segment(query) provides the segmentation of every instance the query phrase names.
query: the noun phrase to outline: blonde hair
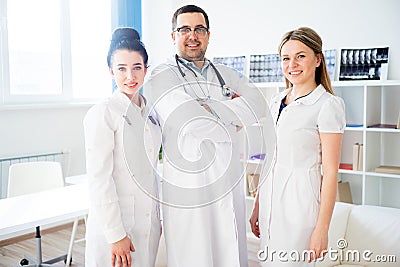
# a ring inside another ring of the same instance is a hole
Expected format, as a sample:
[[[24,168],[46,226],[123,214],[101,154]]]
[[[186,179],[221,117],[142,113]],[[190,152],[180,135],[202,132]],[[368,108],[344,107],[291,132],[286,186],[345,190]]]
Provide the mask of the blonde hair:
[[[326,64],[322,50],[322,40],[320,36],[312,29],[307,27],[300,27],[300,28],[288,32],[284,34],[281,40],[278,50],[278,54],[281,55],[282,48],[287,41],[292,40],[296,40],[301,42],[314,51],[315,55],[319,55],[321,59],[320,65],[316,68],[315,77],[315,81],[317,85],[322,84],[326,91],[334,95],[332,87],[331,82],[327,69]],[[286,88],[292,87],[293,85],[289,80],[285,78],[286,84]]]

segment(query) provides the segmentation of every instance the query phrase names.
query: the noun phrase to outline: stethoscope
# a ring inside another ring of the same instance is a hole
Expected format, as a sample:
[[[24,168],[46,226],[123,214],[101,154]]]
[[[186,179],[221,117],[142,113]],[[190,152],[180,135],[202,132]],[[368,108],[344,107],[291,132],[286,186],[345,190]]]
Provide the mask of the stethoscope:
[[[212,62],[208,60],[208,61],[210,65],[213,69],[217,77],[221,87],[221,92],[223,96],[228,97],[232,97],[234,94],[232,90],[227,86],[222,76],[215,66]],[[185,78],[186,75],[181,68],[180,65],[181,64],[193,73],[193,74],[196,78],[196,80],[198,76],[195,71],[179,58],[178,55],[175,55],[175,56],[177,67],[179,71],[183,78]]]
[[[160,125],[157,119],[155,118],[156,116],[154,112],[155,111],[149,112],[144,116],[148,118],[147,119],[151,121],[151,123],[157,126],[159,126]],[[129,126],[132,126],[133,123],[132,122],[129,118],[127,114],[123,114],[122,116],[126,122]],[[144,100],[146,104],[146,102],[148,101]]]
[[[158,121],[155,119],[154,119],[152,115],[148,115],[147,117],[153,124],[157,126],[158,125],[160,125]],[[123,115],[123,117],[128,125],[132,126],[132,122],[131,121],[127,115]]]

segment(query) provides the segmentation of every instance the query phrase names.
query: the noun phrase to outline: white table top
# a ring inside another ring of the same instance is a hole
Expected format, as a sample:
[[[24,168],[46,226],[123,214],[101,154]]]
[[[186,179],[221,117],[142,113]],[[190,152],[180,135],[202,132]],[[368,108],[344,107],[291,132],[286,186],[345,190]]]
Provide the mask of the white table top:
[[[83,174],[79,175],[69,176],[65,177],[65,183],[70,184],[74,184],[83,183],[87,182],[87,176],[86,174]]]
[[[8,234],[33,228],[37,226],[45,225],[51,223],[60,222],[88,214],[89,202],[87,188],[87,183],[79,183],[79,184],[67,186],[60,188],[40,192],[32,194],[28,194],[10,198],[0,199],[0,240],[7,236]]]

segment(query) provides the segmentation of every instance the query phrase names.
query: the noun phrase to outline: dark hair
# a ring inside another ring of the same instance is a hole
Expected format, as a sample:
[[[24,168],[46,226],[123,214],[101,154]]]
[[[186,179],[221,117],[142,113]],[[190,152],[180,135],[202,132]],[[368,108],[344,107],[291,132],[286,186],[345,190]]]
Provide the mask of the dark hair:
[[[209,30],[209,21],[208,16],[205,11],[201,8],[195,5],[188,5],[180,7],[178,10],[176,10],[172,18],[172,31],[174,31],[177,25],[177,19],[178,15],[185,13],[202,13],[205,19],[206,25],[206,26]]]
[[[112,59],[114,52],[121,49],[125,49],[129,51],[135,51],[140,53],[143,58],[144,64],[147,68],[148,59],[148,55],[143,43],[140,40],[139,33],[135,29],[127,27],[121,27],[123,28],[118,28],[113,31],[112,38],[109,49],[107,57],[107,64],[110,69],[112,65]]]
[[[320,55],[321,61],[320,65],[316,68],[315,79],[317,85],[322,84],[328,93],[334,94],[332,87],[330,78],[327,69],[323,53],[322,52],[322,40],[320,36],[313,29],[306,27],[300,27],[300,28],[288,32],[283,35],[281,42],[278,49],[279,56],[281,55],[281,51],[283,46],[287,41],[292,40],[296,40],[301,42],[308,47],[312,49],[315,55]],[[285,79],[287,88],[293,86],[289,80]]]

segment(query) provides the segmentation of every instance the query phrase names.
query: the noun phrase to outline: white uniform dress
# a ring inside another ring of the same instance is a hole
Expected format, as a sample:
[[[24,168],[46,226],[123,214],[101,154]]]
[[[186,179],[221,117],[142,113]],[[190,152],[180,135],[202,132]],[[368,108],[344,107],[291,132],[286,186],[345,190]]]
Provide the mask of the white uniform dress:
[[[173,59],[155,69],[144,89],[145,95],[153,102],[162,127],[163,137],[163,180],[162,184],[163,198],[163,226],[166,241],[168,262],[168,267],[213,267],[224,267],[247,266],[247,252],[245,228],[245,204],[243,178],[243,170],[241,165],[238,145],[239,139],[235,125],[247,125],[255,122],[266,112],[266,103],[259,91],[235,71],[222,65],[217,66],[227,85],[237,92],[241,97],[233,99],[222,95],[221,87],[214,70],[209,65],[206,72],[207,81],[202,74],[197,73],[197,77],[184,66],[180,64],[184,77],[179,72],[175,59]],[[214,116],[199,105],[203,101],[213,109]]]
[[[92,107],[88,112],[84,119],[87,172],[89,179],[90,208],[87,222],[85,266],[111,266],[111,255],[110,244],[120,240],[127,235],[131,238],[136,251],[131,253],[133,266],[144,267],[154,267],[160,236],[159,204],[148,195],[157,196],[157,185],[153,168],[156,164],[161,141],[161,132],[158,126],[148,120],[145,98],[141,98],[142,107],[140,108],[132,103],[128,97],[117,90],[111,97]]]
[[[340,98],[330,94],[320,85],[308,95],[297,100],[286,106],[282,111],[277,121],[281,100],[287,95],[288,89],[273,97],[270,108],[276,127],[276,158],[272,170],[260,189],[259,202],[259,217],[261,236],[261,250],[265,251],[259,257],[267,261],[262,261],[263,266],[312,266],[314,265],[296,261],[296,250],[301,256],[303,251],[308,249],[311,235],[316,224],[320,206],[320,194],[322,178],[321,171],[321,145],[319,133],[344,133],[345,124],[344,101]],[[284,250],[287,254],[280,259],[277,253],[273,254],[273,251],[278,252]]]

